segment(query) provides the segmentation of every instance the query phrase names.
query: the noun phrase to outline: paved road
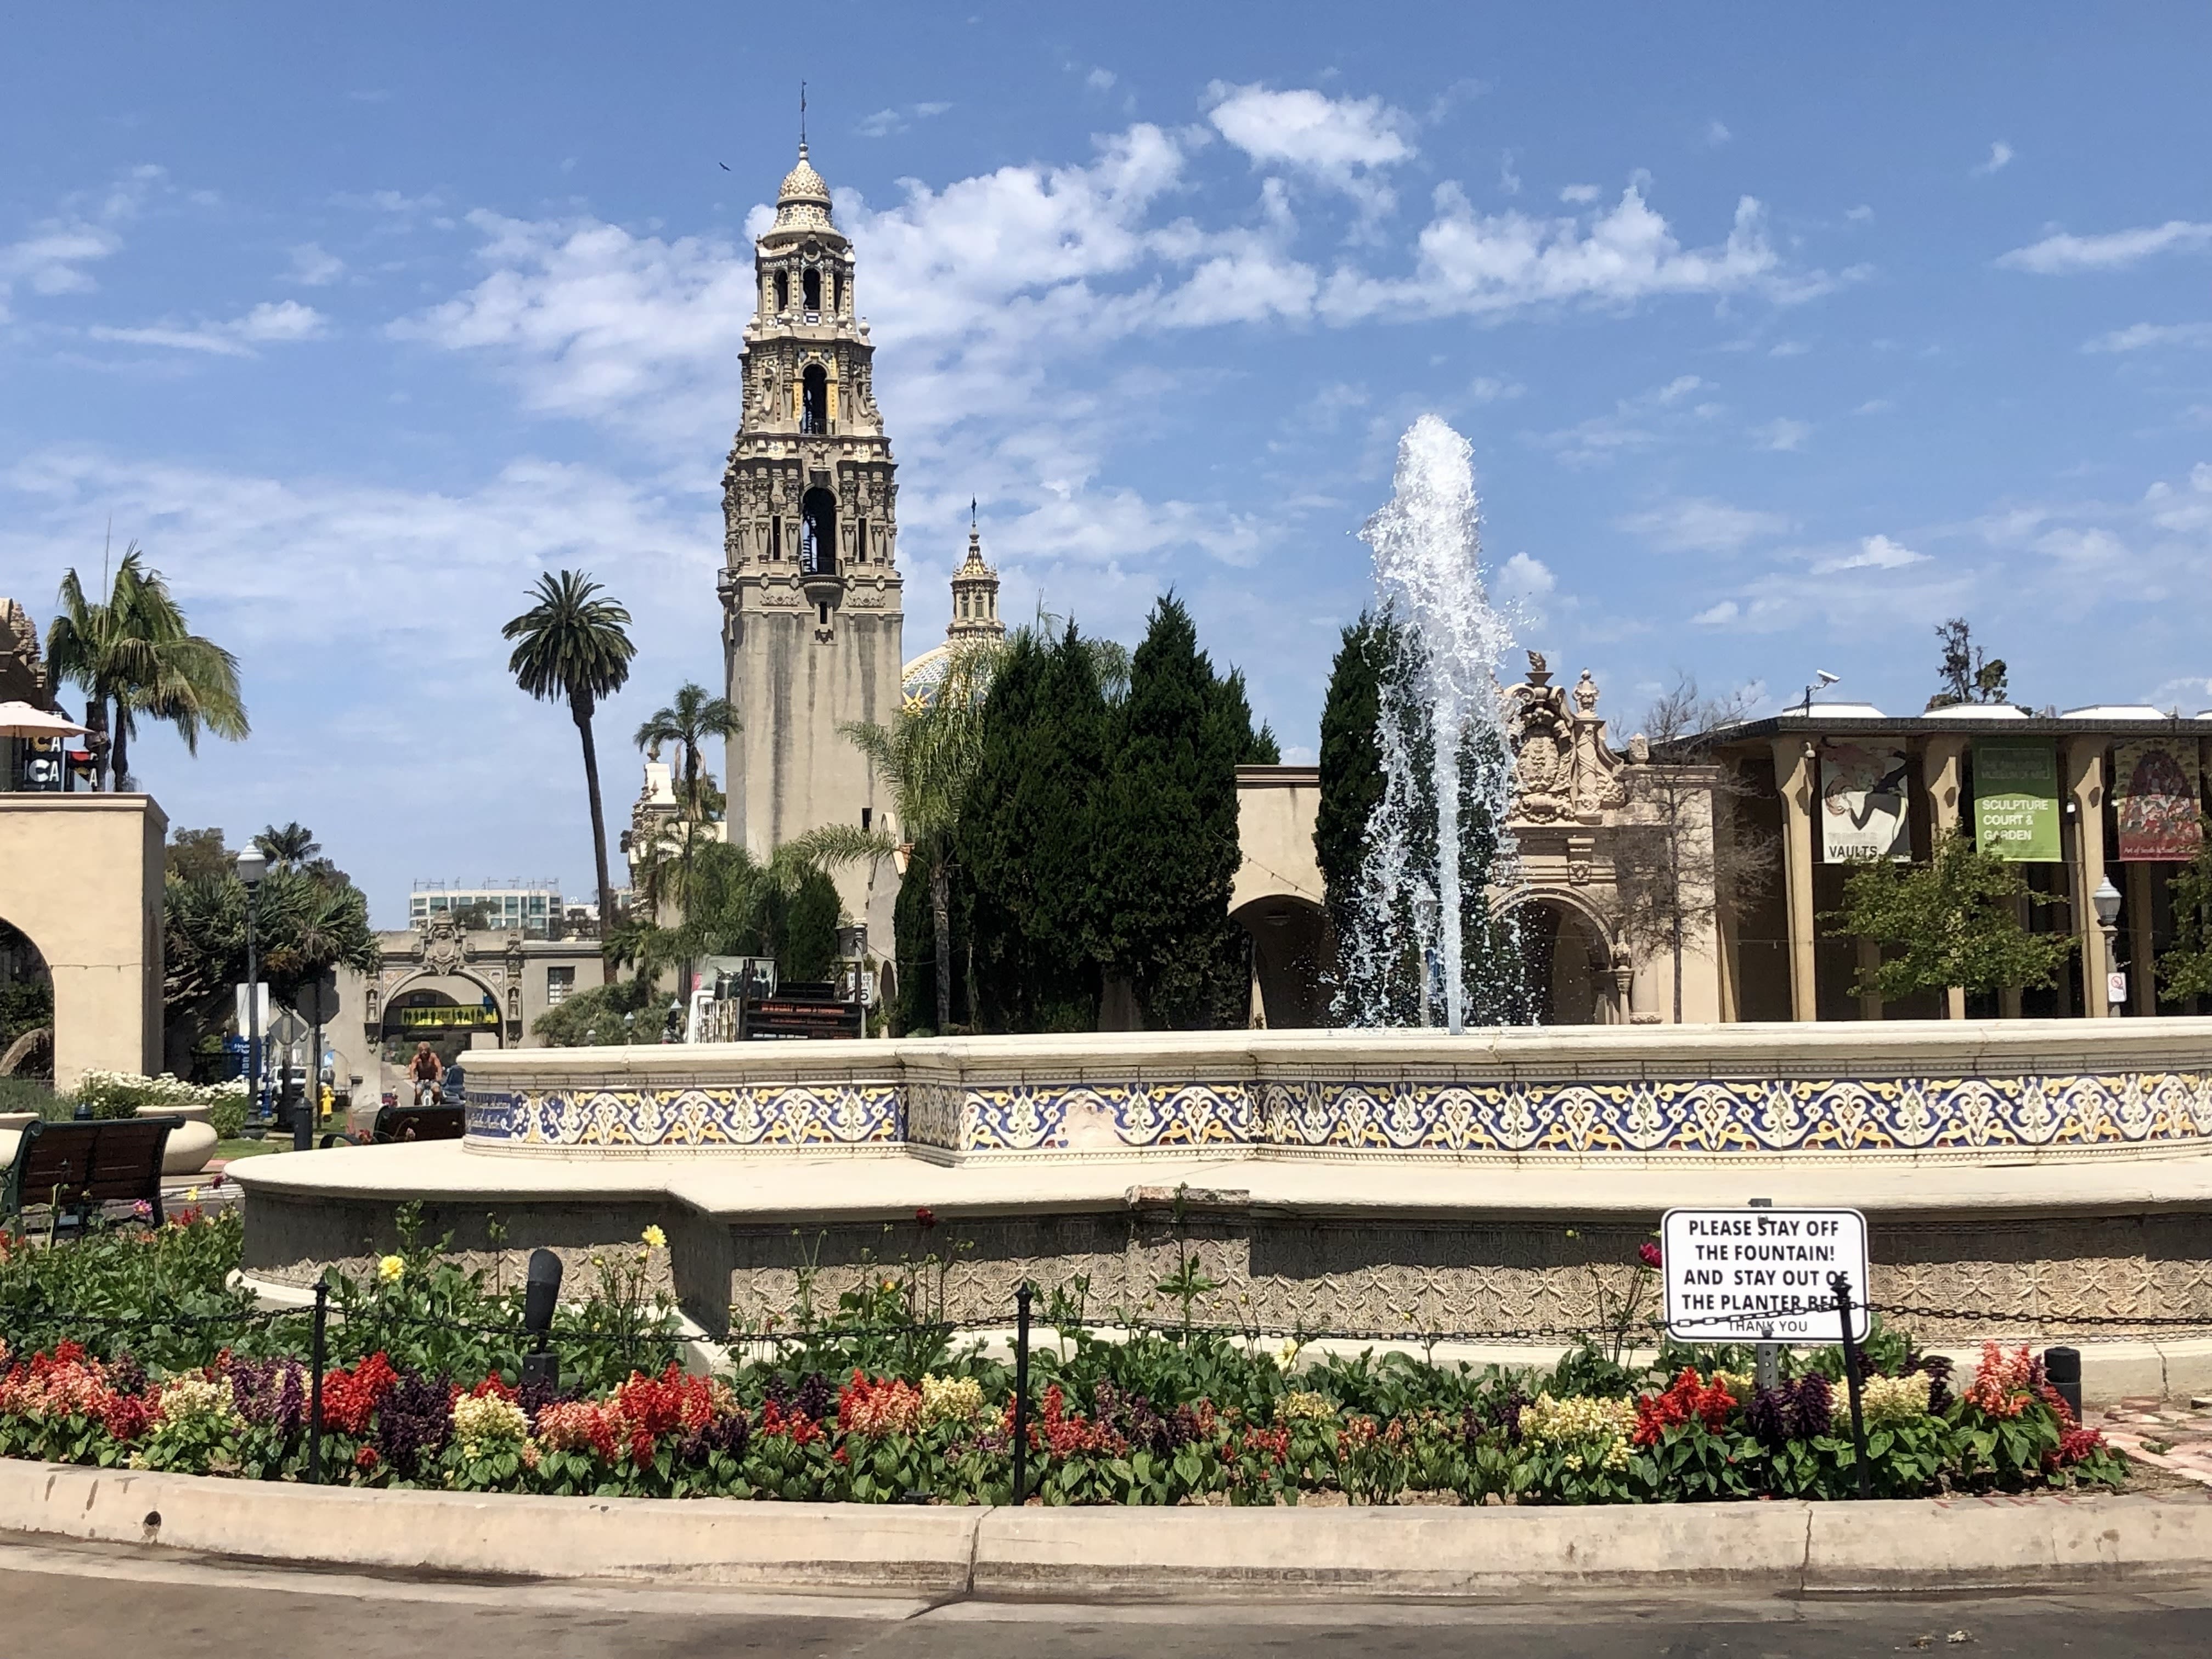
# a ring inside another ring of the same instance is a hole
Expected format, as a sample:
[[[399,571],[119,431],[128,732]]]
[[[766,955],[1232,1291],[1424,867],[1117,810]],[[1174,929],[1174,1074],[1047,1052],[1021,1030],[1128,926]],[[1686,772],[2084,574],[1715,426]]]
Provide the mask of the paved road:
[[[2212,1582],[2154,1593],[1794,1601],[1742,1596],[1550,1597],[1537,1604],[1113,1607],[919,1604],[764,1596],[711,1590],[438,1583],[255,1568],[119,1547],[47,1546],[0,1538],[0,1620],[9,1650],[49,1659],[113,1659],[117,1654],[160,1654],[163,1659],[293,1659],[294,1656],[408,1659],[681,1659],[759,1653],[807,1659],[1003,1659],[1048,1652],[1056,1659],[1194,1659],[1197,1656],[1468,1656],[1470,1659],[1814,1659],[1917,1652],[1960,1659],[2147,1659],[2212,1649]]]

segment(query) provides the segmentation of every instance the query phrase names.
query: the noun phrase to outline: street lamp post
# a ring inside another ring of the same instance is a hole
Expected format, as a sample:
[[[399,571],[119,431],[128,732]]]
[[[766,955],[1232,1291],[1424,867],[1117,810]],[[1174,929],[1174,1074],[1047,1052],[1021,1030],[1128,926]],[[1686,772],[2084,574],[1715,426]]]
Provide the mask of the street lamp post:
[[[257,848],[251,847],[236,855],[235,869],[246,890],[246,997],[249,1030],[248,1067],[252,1093],[253,1117],[258,1122],[265,1117],[266,1106],[262,1073],[262,1038],[258,974],[258,945],[256,930],[258,886],[268,869],[268,857]]]
[[[2108,1014],[2116,1014],[2124,1002],[2124,997],[2112,994],[2118,951],[2117,919],[2122,904],[2122,895],[2106,872],[2090,898],[2103,937],[2106,984],[2105,989]]]

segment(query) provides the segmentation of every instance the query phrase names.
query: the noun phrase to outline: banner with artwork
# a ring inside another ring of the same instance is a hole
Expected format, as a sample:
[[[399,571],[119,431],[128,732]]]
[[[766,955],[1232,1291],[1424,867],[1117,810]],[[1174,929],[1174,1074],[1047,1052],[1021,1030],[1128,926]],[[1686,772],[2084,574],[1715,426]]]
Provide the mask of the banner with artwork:
[[[2056,747],[2049,739],[1980,739],[1972,745],[1976,843],[1981,851],[2008,861],[2056,862],[2061,860],[2059,797]]]
[[[2202,844],[2197,740],[2155,738],[2118,742],[2115,745],[2114,799],[2118,822],[2118,858],[2122,860],[2189,860]]]
[[[1902,746],[1879,742],[1864,744],[1834,741],[1820,748],[1822,860],[1832,864],[1866,859],[1902,860],[1911,858],[1908,803],[1909,757]]]

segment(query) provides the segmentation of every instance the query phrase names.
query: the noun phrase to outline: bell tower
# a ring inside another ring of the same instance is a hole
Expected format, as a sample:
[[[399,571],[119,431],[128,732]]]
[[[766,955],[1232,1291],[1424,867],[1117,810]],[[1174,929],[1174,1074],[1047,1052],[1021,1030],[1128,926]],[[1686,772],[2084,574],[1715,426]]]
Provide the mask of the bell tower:
[[[998,613],[999,577],[996,570],[984,563],[980,547],[980,536],[971,502],[971,526],[965,558],[951,579],[953,610],[947,632],[949,640],[1003,640],[1006,629]]]
[[[781,842],[827,823],[878,827],[889,808],[865,757],[838,729],[847,722],[891,723],[901,707],[902,583],[897,569],[895,466],[871,386],[872,346],[857,309],[851,244],[834,225],[830,187],[811,165],[802,137],[797,164],[781,183],[774,222],[756,243],[757,307],[742,348],[742,415],[724,477],[725,563],[720,577],[728,690],[744,727],[727,746],[729,838],[763,860]],[[888,954],[894,882],[866,869],[848,869],[838,878],[848,915],[869,921],[871,950]]]

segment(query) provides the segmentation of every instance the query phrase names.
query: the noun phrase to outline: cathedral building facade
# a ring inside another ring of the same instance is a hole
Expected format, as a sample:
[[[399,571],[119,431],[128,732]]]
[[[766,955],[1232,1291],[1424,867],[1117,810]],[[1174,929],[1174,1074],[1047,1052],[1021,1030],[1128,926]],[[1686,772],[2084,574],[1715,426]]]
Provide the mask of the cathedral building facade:
[[[853,249],[833,222],[831,194],[800,144],[799,161],[780,186],[773,223],[756,243],[757,310],[744,335],[743,413],[724,477],[725,551],[720,581],[728,695],[743,724],[727,746],[728,838],[763,860],[781,842],[826,823],[887,828],[890,803],[860,750],[840,732],[849,722],[890,723],[902,706],[902,581],[897,562],[896,469],[872,387],[872,345],[858,307]],[[895,882],[884,872],[848,868],[837,879],[848,914],[867,921],[873,948],[888,951]]]

